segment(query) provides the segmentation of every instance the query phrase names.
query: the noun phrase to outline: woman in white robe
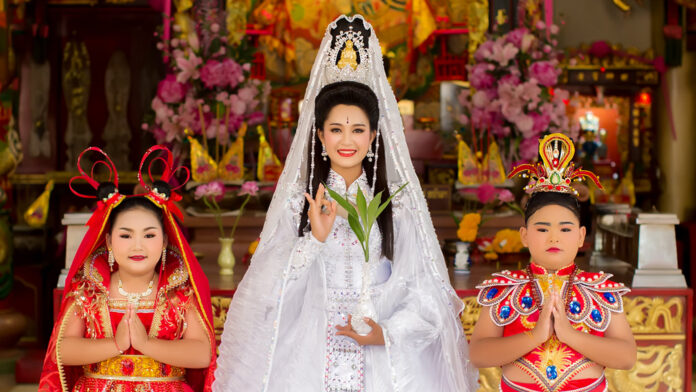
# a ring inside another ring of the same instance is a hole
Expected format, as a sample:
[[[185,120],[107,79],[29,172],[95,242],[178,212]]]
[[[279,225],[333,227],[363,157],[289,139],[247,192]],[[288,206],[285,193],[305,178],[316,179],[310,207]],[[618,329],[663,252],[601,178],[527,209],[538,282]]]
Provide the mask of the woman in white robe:
[[[353,17],[342,16],[329,25],[313,66],[295,136],[267,216],[257,251],[231,302],[221,342],[213,391],[226,391],[475,391],[477,372],[469,362],[467,343],[458,317],[464,306],[449,282],[448,274],[421,188],[410,159],[397,104],[384,70],[380,46],[371,25],[358,15]],[[324,194],[323,184],[354,202],[358,186],[370,201],[375,193],[383,191],[383,201],[401,185],[407,184],[380,217],[370,237],[370,263],[365,263],[363,250],[340,208]],[[363,268],[369,268],[369,290],[377,315],[367,322],[374,328],[367,336],[357,335],[348,322],[361,293]]]

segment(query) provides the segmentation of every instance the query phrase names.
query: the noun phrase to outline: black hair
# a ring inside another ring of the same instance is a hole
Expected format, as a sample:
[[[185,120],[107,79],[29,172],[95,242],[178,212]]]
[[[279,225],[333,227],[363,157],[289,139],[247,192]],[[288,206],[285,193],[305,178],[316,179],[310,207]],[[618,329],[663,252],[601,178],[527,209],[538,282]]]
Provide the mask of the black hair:
[[[315,125],[318,131],[314,137],[314,174],[311,186],[314,192],[311,197],[315,197],[319,185],[326,182],[330,169],[330,161],[324,161],[321,156],[322,144],[319,138],[319,133],[331,109],[340,104],[356,106],[362,109],[368,117],[371,132],[377,132],[379,116],[379,109],[377,97],[369,87],[360,83],[349,81],[331,83],[324,86],[315,99]],[[377,221],[382,237],[382,254],[389,259],[393,260],[393,221],[391,204],[389,204],[378,217]],[[384,143],[379,134],[379,148],[376,150],[377,136],[372,143],[372,150],[377,152],[377,176],[375,186],[375,193],[382,191],[382,200],[386,200],[390,195],[387,179]],[[308,213],[309,204],[305,201],[298,231],[298,236],[303,236],[306,228],[309,228]],[[362,167],[370,185],[374,177],[373,163],[363,158]],[[308,138],[308,154],[307,161],[311,160],[312,139]],[[311,170],[311,164],[307,164],[307,179]],[[311,184],[307,184],[307,193]]]
[[[550,205],[557,205],[565,208],[571,211],[575,215],[579,222],[581,222],[580,213],[580,207],[577,198],[572,194],[556,192],[537,192],[532,194],[532,195],[527,202],[525,209],[525,225],[526,225],[531,216],[543,207]]]
[[[116,220],[119,214],[137,208],[142,208],[153,213],[157,218],[164,232],[163,215],[163,211],[149,199],[143,196],[132,196],[126,198],[112,210],[109,220],[111,224],[110,233],[113,228],[113,224]],[[152,188],[157,192],[168,197],[171,195],[171,188],[166,182],[157,180],[153,183]],[[102,183],[97,190],[97,198],[102,199],[117,189],[112,183]],[[110,192],[106,191],[111,188]]]

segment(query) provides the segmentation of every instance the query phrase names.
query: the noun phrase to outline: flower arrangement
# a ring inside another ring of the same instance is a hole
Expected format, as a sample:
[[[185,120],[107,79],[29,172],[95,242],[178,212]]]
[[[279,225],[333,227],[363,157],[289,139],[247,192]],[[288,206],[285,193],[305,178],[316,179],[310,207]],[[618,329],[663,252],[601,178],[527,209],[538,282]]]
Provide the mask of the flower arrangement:
[[[270,91],[270,83],[250,78],[250,74],[253,51],[245,41],[233,38],[238,31],[227,31],[225,11],[202,0],[189,11],[196,14],[195,23],[182,12],[178,12],[172,28],[174,34],[170,38],[169,31],[163,34],[157,33],[161,38],[157,45],[161,51],[167,68],[166,76],[159,82],[156,95],[151,102],[153,115],[149,122],[143,124],[143,129],[152,133],[158,143],[172,145],[177,155],[184,154],[183,143],[186,139],[186,129],[194,134],[213,157],[222,156],[244,122],[250,125],[262,122],[264,118],[261,102],[265,101]]]
[[[246,196],[239,210],[230,233],[229,237],[226,237],[222,221],[222,215],[223,211],[219,204],[225,192],[225,185],[220,181],[213,181],[197,186],[194,195],[195,199],[202,199],[209,210],[213,213],[220,232],[220,238],[234,238],[234,234],[240,219],[243,214],[244,209],[250,198],[257,195],[259,188],[256,182],[250,181],[243,183],[237,194],[239,196]]]
[[[481,217],[480,213],[469,213],[464,215],[459,224],[457,232],[457,236],[461,242],[472,242],[476,239],[478,232],[479,225],[481,224]]]
[[[553,24],[548,26],[541,20],[534,23],[527,19],[524,25],[505,34],[490,37],[474,52],[474,63],[467,68],[471,89],[462,91],[458,98],[464,110],[459,118],[462,128],[462,136],[467,137],[474,146],[483,140],[495,138],[500,145],[502,159],[507,170],[514,162],[520,160],[529,161],[537,156],[538,138],[546,133],[559,132],[570,133],[571,138],[579,131],[576,124],[570,125],[566,112],[569,92],[554,88],[562,71],[559,65],[560,52],[556,49],[559,27]]]
[[[484,252],[484,258],[487,260],[497,260],[500,254],[520,253],[525,248],[521,241],[519,231],[511,229],[502,229],[497,232],[492,240],[490,239],[483,240],[479,245],[479,249]]]

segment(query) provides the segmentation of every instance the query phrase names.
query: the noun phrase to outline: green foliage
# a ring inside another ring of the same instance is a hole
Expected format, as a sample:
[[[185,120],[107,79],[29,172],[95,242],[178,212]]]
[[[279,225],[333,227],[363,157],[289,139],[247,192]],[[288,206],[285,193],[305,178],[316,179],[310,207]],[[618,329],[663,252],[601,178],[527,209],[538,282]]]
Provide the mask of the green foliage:
[[[368,203],[366,198],[361,189],[358,187],[355,206],[346,199],[334,191],[324,184],[330,195],[337,203],[347,211],[349,224],[359,241],[365,257],[365,262],[369,261],[369,240],[372,227],[379,216],[391,201],[394,196],[403,190],[407,183],[403,185],[386,200],[382,202],[382,192],[380,192]]]

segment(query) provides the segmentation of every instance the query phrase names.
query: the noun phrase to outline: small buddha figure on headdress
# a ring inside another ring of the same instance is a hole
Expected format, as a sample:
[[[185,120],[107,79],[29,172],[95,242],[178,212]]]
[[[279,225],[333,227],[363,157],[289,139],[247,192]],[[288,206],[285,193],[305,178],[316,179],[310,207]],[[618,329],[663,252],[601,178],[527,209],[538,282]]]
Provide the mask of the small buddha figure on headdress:
[[[352,40],[347,40],[345,44],[346,45],[342,52],[339,60],[337,64],[338,68],[343,69],[346,65],[351,66],[355,70],[357,67],[357,54],[353,47],[353,43]]]

